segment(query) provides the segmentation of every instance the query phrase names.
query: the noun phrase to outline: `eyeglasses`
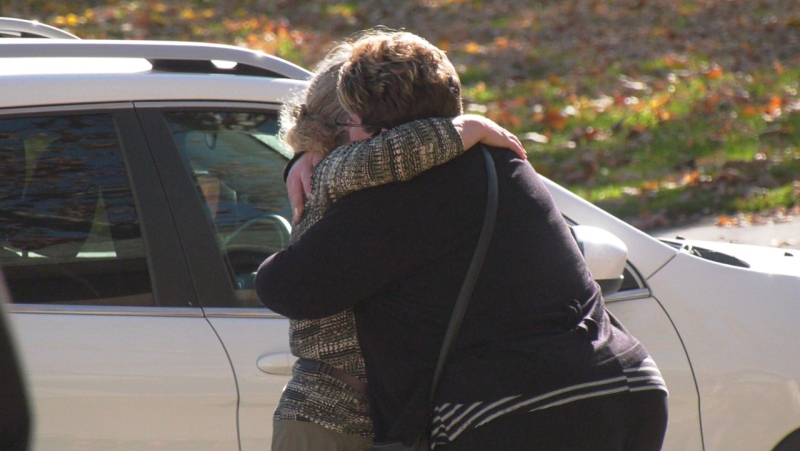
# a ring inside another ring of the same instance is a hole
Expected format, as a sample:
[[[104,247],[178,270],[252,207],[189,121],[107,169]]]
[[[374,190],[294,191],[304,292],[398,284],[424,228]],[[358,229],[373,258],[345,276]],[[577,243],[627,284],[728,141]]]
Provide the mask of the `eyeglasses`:
[[[363,124],[358,124],[351,122],[351,118],[349,114],[344,110],[334,121],[336,126],[342,127],[359,128],[376,129],[380,129],[380,126]]]
[[[340,127],[361,128],[380,128],[380,126],[365,124],[357,124],[345,121],[341,121],[337,119],[335,122],[336,125]]]

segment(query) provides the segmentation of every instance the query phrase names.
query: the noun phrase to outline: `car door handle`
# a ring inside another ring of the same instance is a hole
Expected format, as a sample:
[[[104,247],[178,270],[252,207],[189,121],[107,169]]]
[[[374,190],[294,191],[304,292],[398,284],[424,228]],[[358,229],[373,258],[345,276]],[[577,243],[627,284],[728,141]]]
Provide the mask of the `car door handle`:
[[[289,353],[279,353],[277,354],[270,354],[260,357],[257,362],[257,365],[260,370],[268,374],[281,375],[291,375],[293,366],[297,359],[297,357]]]

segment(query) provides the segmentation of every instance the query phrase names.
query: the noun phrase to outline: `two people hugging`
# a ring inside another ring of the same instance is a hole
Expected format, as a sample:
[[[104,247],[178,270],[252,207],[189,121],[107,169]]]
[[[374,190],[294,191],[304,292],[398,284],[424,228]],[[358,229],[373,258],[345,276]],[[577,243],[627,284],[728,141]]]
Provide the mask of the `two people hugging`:
[[[263,262],[256,276],[256,292],[267,307],[290,318],[290,346],[298,360],[274,416],[273,450],[367,450],[398,442],[410,446],[423,437],[437,450],[603,449],[608,450],[659,450],[667,423],[667,390],[658,368],[642,345],[605,309],[604,301],[565,222],[515,136],[484,117],[462,114],[460,78],[445,53],[420,37],[408,32],[371,31],[335,47],[318,66],[306,92],[285,106],[281,116],[282,138],[297,152],[286,173],[295,220],[291,246]],[[497,173],[499,193],[498,212],[487,255],[431,405],[429,398],[439,351],[484,220],[487,173],[479,146],[489,147]]]

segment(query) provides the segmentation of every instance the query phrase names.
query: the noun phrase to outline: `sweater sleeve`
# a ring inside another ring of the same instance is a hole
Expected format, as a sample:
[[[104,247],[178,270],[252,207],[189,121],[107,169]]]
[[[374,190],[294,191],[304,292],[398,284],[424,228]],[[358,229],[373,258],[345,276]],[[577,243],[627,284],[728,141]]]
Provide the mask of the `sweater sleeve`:
[[[393,182],[406,181],[431,168],[449,161],[464,152],[461,139],[451,120],[447,118],[434,118],[414,121],[394,128],[377,136],[372,139],[351,144],[337,150],[315,169],[312,194],[316,188],[322,196],[326,197],[328,206],[343,196],[356,191]]]
[[[464,152],[462,140],[450,118],[430,118],[413,121],[391,129],[371,139],[354,143],[337,148],[316,167],[312,176],[312,185],[311,196],[306,203],[306,213],[293,231],[293,240],[316,222],[333,203],[350,193],[394,182],[407,181],[427,170],[451,160]]]

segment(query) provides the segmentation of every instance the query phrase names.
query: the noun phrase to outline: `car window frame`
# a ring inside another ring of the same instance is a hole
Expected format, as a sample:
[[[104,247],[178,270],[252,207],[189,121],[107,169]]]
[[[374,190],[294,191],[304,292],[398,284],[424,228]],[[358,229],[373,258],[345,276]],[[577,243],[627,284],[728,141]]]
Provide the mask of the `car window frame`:
[[[203,203],[197,194],[194,182],[174,140],[171,131],[163,113],[170,111],[198,111],[221,110],[233,112],[269,112],[279,115],[280,103],[224,101],[136,101],[134,105],[136,113],[146,133],[147,140],[157,167],[162,174],[162,182],[166,191],[191,276],[195,283],[198,306],[205,308],[246,310],[248,315],[275,317],[267,307],[248,308],[237,306],[235,291],[227,267],[212,226],[207,219]]]
[[[92,306],[65,304],[43,304],[15,303],[10,306],[10,310],[16,312],[28,311],[38,313],[50,312],[100,314],[106,312],[112,314],[177,315],[185,307],[196,307],[197,303],[188,268],[183,255],[176,249],[177,234],[167,202],[165,194],[140,123],[136,116],[131,102],[99,103],[17,108],[0,110],[0,119],[37,116],[108,114],[114,123],[128,177],[128,181],[136,203],[155,306]]]

